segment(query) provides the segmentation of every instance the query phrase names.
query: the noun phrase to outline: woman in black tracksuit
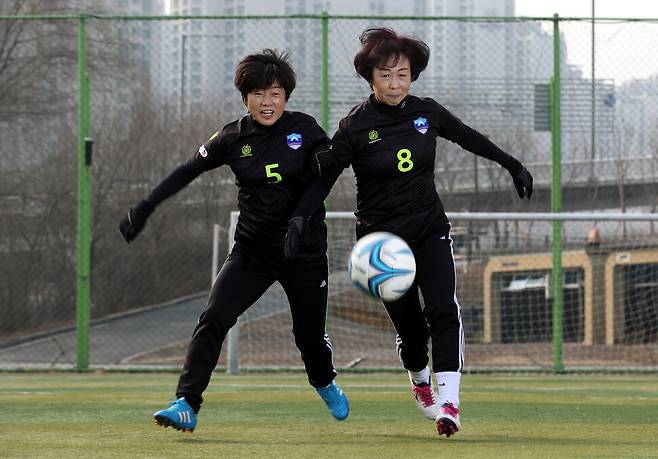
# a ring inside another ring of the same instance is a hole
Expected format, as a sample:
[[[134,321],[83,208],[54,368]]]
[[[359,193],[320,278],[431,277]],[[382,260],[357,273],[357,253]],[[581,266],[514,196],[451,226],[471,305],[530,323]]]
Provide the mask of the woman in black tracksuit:
[[[325,331],[328,279],[325,209],[320,204],[310,213],[305,230],[306,248],[293,259],[284,258],[283,243],[290,219],[312,177],[309,166],[311,154],[319,149],[325,149],[329,139],[313,118],[303,113],[285,111],[285,105],[295,86],[295,74],[285,56],[268,49],[243,59],[235,70],[235,85],[241,93],[249,114],[224,126],[199,148],[192,159],[180,166],[167,177],[142,201],[130,210],[119,227],[127,242],[135,238],[143,228],[149,216],[161,202],[185,187],[200,174],[227,164],[235,174],[240,214],[235,235],[235,244],[214,282],[207,304],[193,333],[176,392],[177,400],[168,408],[154,413],[156,424],[193,431],[203,395],[219,357],[223,340],[240,315],[247,309],[276,281],[280,282],[288,298],[293,320],[293,333],[308,375],[309,382],[318,392],[335,418],[341,420],[347,417],[349,409],[347,398],[334,381],[336,372],[333,366],[331,344]]]
[[[316,154],[313,165],[318,178],[308,189],[293,217],[302,222],[326,196],[343,169],[352,165],[356,178],[357,190],[356,231],[357,239],[376,231],[391,232],[404,239],[411,247],[416,260],[417,271],[414,285],[401,299],[383,303],[397,332],[396,344],[399,356],[409,375],[416,404],[427,417],[436,421],[439,435],[449,436],[460,430],[459,389],[464,350],[464,335],[456,292],[455,266],[450,235],[450,225],[434,183],[436,139],[441,137],[456,143],[468,151],[497,162],[510,172],[519,196],[531,198],[532,177],[519,161],[504,152],[478,132],[463,123],[433,99],[409,95],[410,83],[416,80],[428,63],[429,49],[425,43],[412,37],[400,36],[390,29],[369,28],[361,36],[362,46],[354,59],[355,69],[370,85],[373,92],[368,99],[356,106],[341,121],[329,148]],[[439,391],[434,391],[428,364],[428,340],[432,339],[432,363]],[[304,245],[296,238],[286,240],[286,252],[292,256]],[[423,296],[425,307],[420,306],[419,289]]]

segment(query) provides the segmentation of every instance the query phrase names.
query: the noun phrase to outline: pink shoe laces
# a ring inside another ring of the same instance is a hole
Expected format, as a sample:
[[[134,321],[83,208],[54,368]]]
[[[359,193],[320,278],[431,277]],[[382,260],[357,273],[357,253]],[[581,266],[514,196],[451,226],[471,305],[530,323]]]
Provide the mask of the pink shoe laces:
[[[457,417],[459,414],[459,409],[449,402],[442,404],[443,411],[447,414],[453,417]]]
[[[428,407],[433,405],[436,403],[433,394],[432,387],[429,385],[424,385],[420,386],[414,385],[413,391],[417,399],[420,399],[424,407]]]

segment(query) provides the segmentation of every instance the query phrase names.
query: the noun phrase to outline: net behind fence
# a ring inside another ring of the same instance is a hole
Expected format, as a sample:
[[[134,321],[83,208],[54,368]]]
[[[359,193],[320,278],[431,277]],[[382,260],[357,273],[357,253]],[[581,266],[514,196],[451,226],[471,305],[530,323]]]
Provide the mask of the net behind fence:
[[[494,215],[452,218],[457,278],[457,291],[466,337],[466,367],[472,369],[552,369],[555,361],[553,338],[552,221],[505,220]],[[566,220],[563,224],[563,360],[565,368],[655,369],[658,361],[658,238],[654,222]],[[335,364],[340,367],[373,368],[396,368],[400,366],[395,349],[395,332],[382,305],[351,285],[347,271],[347,261],[354,242],[354,218],[328,214],[330,280],[328,331],[332,339]],[[241,318],[237,355],[240,368],[269,366],[280,367],[300,366],[300,359],[292,338],[290,313],[282,289],[275,287]]]

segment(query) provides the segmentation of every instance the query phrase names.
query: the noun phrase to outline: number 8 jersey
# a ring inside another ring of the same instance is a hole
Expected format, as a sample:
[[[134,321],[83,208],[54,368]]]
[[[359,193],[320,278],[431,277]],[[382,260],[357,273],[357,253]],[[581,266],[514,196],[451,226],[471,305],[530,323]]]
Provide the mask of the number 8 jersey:
[[[318,155],[317,162],[325,181],[333,182],[337,177],[338,170],[351,165],[356,176],[357,194],[357,236],[361,237],[373,231],[389,231],[412,243],[431,233],[438,232],[446,234],[449,230],[449,222],[436,189],[434,178],[437,137],[445,138],[478,155],[495,161],[511,170],[522,167],[518,161],[505,153],[481,134],[464,124],[436,101],[409,95],[398,106],[390,106],[377,101],[372,94],[369,99],[357,106],[341,121],[332,141],[331,149]]]

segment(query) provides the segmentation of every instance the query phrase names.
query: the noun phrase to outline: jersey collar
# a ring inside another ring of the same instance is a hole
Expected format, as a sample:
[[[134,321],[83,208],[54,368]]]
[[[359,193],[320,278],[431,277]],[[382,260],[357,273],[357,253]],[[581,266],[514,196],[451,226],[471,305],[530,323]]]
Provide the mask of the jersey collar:
[[[398,114],[403,113],[408,106],[410,101],[410,97],[408,94],[401,103],[395,106],[392,106],[379,101],[375,97],[373,92],[369,97],[368,102],[374,109],[380,113],[388,115],[394,115]]]

